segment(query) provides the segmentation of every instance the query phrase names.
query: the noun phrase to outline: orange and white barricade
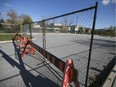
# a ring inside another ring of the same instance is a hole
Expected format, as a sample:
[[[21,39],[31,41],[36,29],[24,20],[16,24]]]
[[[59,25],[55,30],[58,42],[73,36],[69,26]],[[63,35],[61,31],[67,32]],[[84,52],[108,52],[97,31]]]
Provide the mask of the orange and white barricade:
[[[20,36],[22,37],[18,38],[20,42],[19,47],[20,49],[25,47],[25,45],[27,41],[27,40],[24,36]]]
[[[73,71],[74,73],[73,69],[74,71],[74,67],[72,59],[68,59],[66,62],[65,69],[64,73],[63,78],[62,86],[60,87],[66,87],[70,84],[69,83],[73,82],[73,76],[74,78]],[[75,87],[80,87],[78,81],[76,82],[74,82]]]
[[[30,39],[28,39],[26,43],[23,51],[21,56],[22,56],[23,59],[24,55],[24,54],[29,53],[34,53],[32,54],[36,55],[35,50],[29,43]]]

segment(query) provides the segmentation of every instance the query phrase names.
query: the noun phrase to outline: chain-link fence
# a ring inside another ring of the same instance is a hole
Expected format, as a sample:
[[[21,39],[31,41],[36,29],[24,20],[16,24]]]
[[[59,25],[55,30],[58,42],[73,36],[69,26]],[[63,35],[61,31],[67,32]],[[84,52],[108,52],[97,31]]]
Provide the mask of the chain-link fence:
[[[36,44],[42,48],[65,62],[66,62],[67,59],[71,58],[74,62],[75,70],[76,68],[79,72],[78,78],[81,87],[89,86],[97,87],[96,84],[104,84],[102,83],[104,82],[100,83],[101,80],[97,77],[101,77],[100,78],[104,75],[103,72],[102,72],[113,58],[115,55],[114,51],[115,49],[115,38],[111,37],[107,37],[95,35],[94,34],[95,25],[97,8],[97,3],[96,6],[94,6],[80,10],[73,12],[57,16],[52,18],[44,19],[43,20],[27,24],[22,25],[20,26],[20,30],[17,31],[20,32],[25,36],[29,37],[33,40],[31,41]],[[61,81],[57,81],[57,85],[61,85]],[[98,80],[100,81],[98,82],[95,81]],[[58,71],[55,72],[59,73]],[[95,83],[94,85],[92,84]],[[91,59],[91,63],[90,61]]]
[[[31,33],[29,34],[32,35],[32,41],[41,47],[46,50],[60,59],[64,61],[69,58],[73,59],[75,68],[79,71],[79,80],[81,87],[90,85],[95,86],[97,86],[99,83],[99,87],[104,82],[99,79],[100,78],[104,76],[103,72],[106,67],[113,58],[115,55],[114,51],[115,49],[115,38],[111,37],[107,37],[95,35],[93,39],[93,34],[97,32],[92,32],[95,28],[96,10],[94,10],[98,7],[94,6],[96,7],[90,7],[90,9],[87,9],[81,10],[63,15],[58,16],[48,19],[43,19],[42,21],[31,23],[31,28],[28,28],[27,33]],[[35,40],[33,39],[36,38]],[[91,64],[90,62],[91,59]],[[92,46],[93,44],[93,48]],[[91,53],[92,51],[92,55]],[[90,63],[90,67],[89,65]]]
[[[90,11],[86,11],[79,13],[70,15],[58,18],[52,20],[46,21],[45,28],[45,34],[46,36],[44,48],[45,49],[53,54],[59,58],[66,62],[66,60],[70,58],[73,59],[75,68],[79,71],[79,82],[84,86],[86,79],[86,75],[88,59],[90,43],[91,39],[91,33],[93,21],[93,15],[94,11],[92,10],[88,10]]]
[[[95,10],[96,6],[94,6],[89,8],[88,8],[74,12],[62,15],[48,19],[44,19],[41,21],[36,22],[29,24],[27,24],[23,25],[23,29],[22,30],[24,35],[26,35],[30,33],[33,42],[49,52],[57,57],[62,60],[66,62],[66,59],[70,59],[69,58],[73,59],[75,68],[79,71],[79,82],[82,87],[85,86],[87,75],[88,64],[88,60],[91,54],[89,53],[91,49],[90,47],[92,39],[91,36],[92,36],[92,32],[93,28],[95,27],[93,20],[95,21]],[[36,38],[35,40],[33,39]],[[94,25],[94,27],[92,26]]]
[[[94,33],[95,26],[97,7],[97,3],[96,6],[94,6],[80,10],[73,12],[61,15],[54,17],[31,23],[28,24],[18,25],[3,24],[4,27],[0,28],[0,35],[4,33],[15,33],[17,32],[24,36],[32,39],[31,41],[39,46],[65,62],[66,62],[67,59],[71,58],[74,62],[75,70],[76,68],[79,72],[78,78],[79,80],[80,86],[82,87],[90,85],[90,87],[95,87],[99,86],[104,83],[103,82],[104,79],[101,79],[102,77],[105,78],[108,76],[101,71],[103,71],[107,70],[107,67],[110,61],[114,60],[115,56],[116,56],[115,51],[115,37],[110,37],[102,36],[94,35],[99,33],[102,35],[104,34],[104,32],[107,34],[111,34],[110,36],[112,36],[112,32],[113,31],[109,32],[104,31],[99,32],[99,30],[96,30]],[[61,81],[57,81],[57,85],[61,85]],[[55,72],[59,73],[58,71]],[[111,65],[110,69],[112,67]],[[50,77],[51,79],[53,78],[51,77]]]

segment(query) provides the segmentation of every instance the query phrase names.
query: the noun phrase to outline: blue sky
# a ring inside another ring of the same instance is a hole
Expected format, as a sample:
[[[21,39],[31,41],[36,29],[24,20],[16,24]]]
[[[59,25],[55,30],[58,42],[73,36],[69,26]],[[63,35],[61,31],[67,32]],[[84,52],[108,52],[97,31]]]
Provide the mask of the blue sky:
[[[60,15],[65,13],[74,11],[84,8],[89,7],[95,5],[95,2],[98,1],[99,3],[97,19],[96,28],[102,28],[116,25],[116,21],[115,23],[116,17],[115,18],[116,8],[116,0],[0,0],[0,12],[3,14],[4,18],[6,14],[10,9],[14,9],[19,15],[22,14],[26,14],[30,15],[33,20],[33,21],[37,21],[43,19],[41,18],[56,16],[56,15]]]

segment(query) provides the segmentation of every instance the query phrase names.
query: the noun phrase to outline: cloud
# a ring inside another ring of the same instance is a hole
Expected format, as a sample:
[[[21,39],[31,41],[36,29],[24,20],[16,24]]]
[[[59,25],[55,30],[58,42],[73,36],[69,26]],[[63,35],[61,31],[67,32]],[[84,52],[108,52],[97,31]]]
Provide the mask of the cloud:
[[[11,7],[11,5],[7,3],[5,3],[4,6],[9,7]]]
[[[111,2],[116,4],[116,0],[112,0]]]
[[[104,5],[108,5],[110,2],[110,0],[102,0],[102,4]],[[111,0],[114,1],[116,0]]]

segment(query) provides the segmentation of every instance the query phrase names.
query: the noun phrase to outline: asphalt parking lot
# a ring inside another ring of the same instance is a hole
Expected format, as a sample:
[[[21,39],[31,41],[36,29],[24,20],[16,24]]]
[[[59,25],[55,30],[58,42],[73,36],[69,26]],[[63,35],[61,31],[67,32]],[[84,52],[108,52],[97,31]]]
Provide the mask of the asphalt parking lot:
[[[64,34],[60,33],[60,34],[47,33],[46,36],[46,50],[53,54],[64,61],[69,58],[73,59],[75,67],[79,72],[79,79],[80,83],[84,84],[85,82],[86,73],[88,58],[89,53],[90,41],[91,36],[90,35],[78,34]],[[115,48],[115,37],[107,37],[99,36],[95,35],[93,41],[92,53],[91,58],[91,62],[90,66],[89,77],[92,77],[99,74],[116,55]],[[37,39],[34,41],[32,41],[42,47],[43,46],[42,41],[42,34],[39,34],[36,38]]]
[[[41,59],[41,56],[34,56],[31,54],[25,55],[24,59],[20,58],[20,51],[17,56],[16,58],[15,54],[14,47],[13,43],[0,43],[0,87],[44,87],[56,87],[60,85],[61,85],[61,79],[57,74],[54,74],[54,70],[46,66]],[[68,34],[46,34],[46,50],[53,54],[64,61],[69,58],[73,59],[75,68],[79,71],[79,81],[82,87],[85,82],[86,73],[88,58],[90,42],[90,35],[86,35]],[[89,77],[91,77],[98,74],[103,70],[116,54],[115,53],[115,39],[116,38],[112,37],[94,36],[92,52],[91,59],[90,69],[89,73]],[[43,46],[42,41],[42,34],[38,34],[33,36],[37,38],[36,39],[32,41],[42,47]],[[61,72],[56,69],[55,68],[56,72],[60,73]],[[54,66],[50,64],[51,65],[54,69]],[[57,78],[58,76],[60,79],[60,80]]]
[[[0,74],[0,87],[59,87],[60,84],[61,86],[61,82],[57,76],[55,74],[53,69],[52,69],[42,61],[45,61],[43,60],[38,56],[33,56],[33,54],[25,55],[23,59],[22,59],[19,50],[16,57],[15,54],[13,43],[6,43],[4,44],[0,44]]]

